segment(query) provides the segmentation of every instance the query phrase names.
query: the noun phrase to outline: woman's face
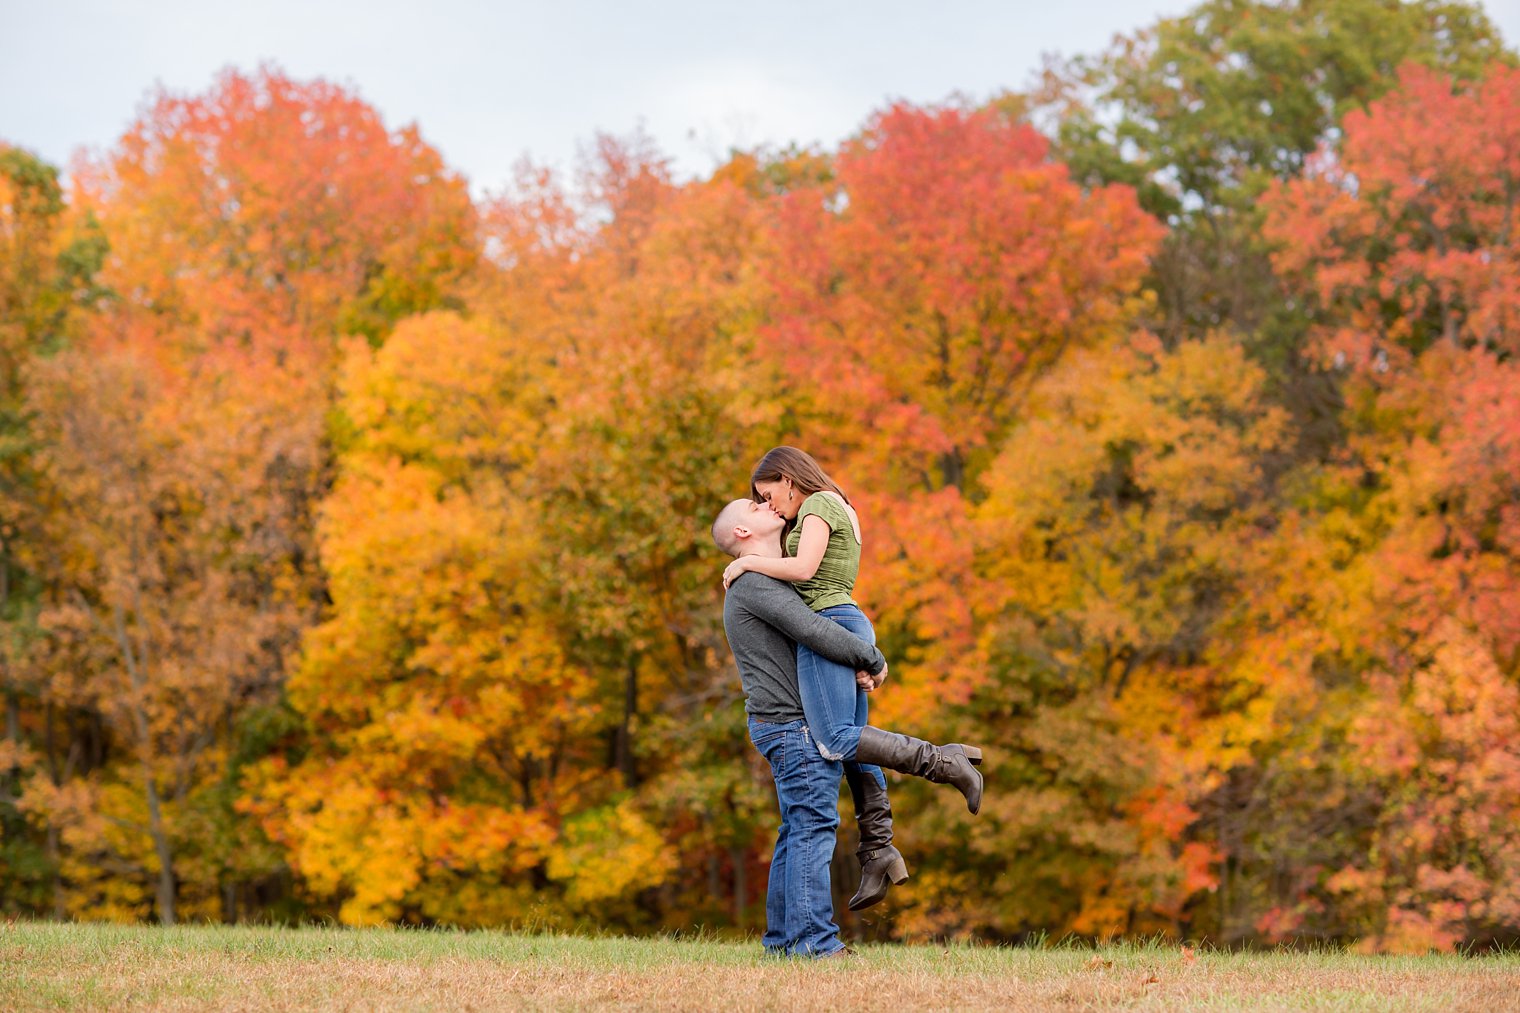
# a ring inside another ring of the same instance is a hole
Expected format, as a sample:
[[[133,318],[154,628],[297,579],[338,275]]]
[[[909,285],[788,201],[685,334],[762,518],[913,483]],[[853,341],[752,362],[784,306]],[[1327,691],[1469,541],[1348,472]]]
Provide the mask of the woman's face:
[[[804,499],[795,489],[791,481],[784,477],[775,481],[756,482],[755,488],[761,499],[770,505],[780,516],[789,521],[795,519]]]

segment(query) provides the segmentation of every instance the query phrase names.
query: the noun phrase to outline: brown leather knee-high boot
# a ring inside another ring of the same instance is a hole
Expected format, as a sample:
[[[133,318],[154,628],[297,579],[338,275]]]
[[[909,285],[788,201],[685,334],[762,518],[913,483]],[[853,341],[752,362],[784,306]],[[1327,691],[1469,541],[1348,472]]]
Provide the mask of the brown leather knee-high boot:
[[[983,777],[975,768],[982,760],[982,752],[979,748],[962,744],[939,746],[929,742],[866,725],[862,730],[855,757],[856,761],[922,777],[933,782],[951,784],[961,791],[966,798],[968,809],[973,815],[979,812],[983,789]]]
[[[899,884],[907,880],[908,873],[905,861],[893,844],[892,812],[886,790],[875,778],[852,763],[845,766],[845,775],[854,803],[860,839],[857,855],[861,866],[860,887],[848,903],[849,910],[861,910],[882,901],[891,884]]]

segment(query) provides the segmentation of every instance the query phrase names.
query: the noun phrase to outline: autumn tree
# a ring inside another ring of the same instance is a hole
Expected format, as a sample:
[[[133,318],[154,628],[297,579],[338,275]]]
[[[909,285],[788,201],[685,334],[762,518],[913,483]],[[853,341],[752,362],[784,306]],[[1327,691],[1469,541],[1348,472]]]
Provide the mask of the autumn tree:
[[[659,875],[659,838],[631,812],[611,806],[592,846],[628,849],[600,863],[586,853],[584,867],[563,857],[572,816],[608,795],[598,785],[599,751],[588,741],[602,708],[585,673],[566,659],[556,631],[552,592],[537,572],[544,549],[528,478],[543,425],[546,391],[534,381],[541,361],[528,344],[489,324],[438,313],[408,321],[375,353],[362,344],[350,349],[340,408],[346,421],[338,484],[323,506],[319,543],[334,602],[333,615],[307,635],[290,700],[309,725],[308,745],[291,761],[281,754],[262,764],[248,802],[318,900],[336,900],[343,921],[358,924],[401,918],[496,925],[548,910],[539,894],[556,874],[591,899],[606,901],[639,875]]]
[[[107,267],[108,280],[139,312],[152,312],[156,332],[170,337],[187,355],[223,343],[274,352],[291,344],[315,344],[333,354],[334,334],[359,332],[375,340],[399,317],[444,305],[474,256],[473,209],[464,185],[413,127],[389,131],[374,108],[341,87],[319,80],[303,83],[267,66],[254,75],[226,70],[207,94],[185,97],[161,91],[105,159],[80,166],[80,199],[99,213],[115,253]]]
[[[484,206],[487,260],[470,293],[471,317],[428,316],[408,323],[375,354],[356,348],[345,371],[339,483],[323,511],[322,554],[333,580],[334,616],[308,636],[291,699],[310,725],[314,747],[302,763],[265,765],[250,801],[317,896],[351,922],[398,918],[493,924],[532,917],[569,924],[593,911],[602,922],[646,927],[698,900],[701,883],[727,879],[741,913],[760,877],[751,873],[757,791],[741,754],[742,721],[712,721],[738,700],[718,630],[719,588],[703,517],[742,487],[743,462],[770,437],[746,432],[735,345],[758,311],[751,243],[760,234],[751,170],[735,167],[713,181],[676,186],[647,142],[601,140],[574,186],[525,165],[513,186]],[[703,881],[672,875],[678,862],[706,868]]]
[[[1123,186],[1084,192],[1048,154],[1048,145],[1037,132],[991,109],[895,107],[876,116],[837,156],[834,176],[823,184],[797,188],[783,198],[772,280],[778,306],[763,346],[784,365],[797,393],[783,395],[801,443],[833,469],[870,520],[861,585],[889,647],[903,661],[931,658],[932,665],[900,669],[916,703],[940,698],[963,703],[976,688],[969,601],[975,596],[967,515],[981,475],[1019,415],[1032,384],[1071,351],[1112,342],[1144,303],[1137,284],[1159,231]]]
[[[778,392],[766,385],[777,374],[752,352],[771,297],[761,272],[769,197],[763,161],[739,155],[708,180],[677,187],[667,182],[661,161],[636,145],[603,145],[594,164],[593,214],[609,218],[591,255],[581,259],[574,336],[558,360],[570,385],[548,437],[535,484],[543,496],[543,524],[554,553],[554,576],[571,651],[604,680],[603,698],[616,707],[607,756],[619,779],[664,823],[683,867],[701,871],[666,884],[666,911],[696,908],[705,917],[758,920],[755,905],[764,884],[755,844],[758,821],[770,805],[748,766],[738,686],[721,633],[721,588],[707,524],[718,505],[747,491],[747,468],[777,438]]]
[[[34,364],[65,345],[83,313],[100,295],[92,280],[104,252],[104,241],[91,219],[70,217],[56,169],[23,150],[0,144],[0,691],[4,697],[4,740],[0,747],[0,844],[4,879],[0,884],[0,907],[57,911],[46,894],[56,889],[58,847],[55,827],[30,825],[19,806],[25,784],[45,768],[55,783],[66,776],[53,721],[44,718],[44,687],[29,659],[40,633],[36,621],[41,589],[38,571],[49,547],[42,531],[45,498],[36,460],[38,440],[28,404],[29,373]]]
[[[218,810],[229,804],[227,769],[244,707],[277,691],[285,617],[268,585],[291,585],[296,575],[285,548],[254,522],[278,511],[281,488],[266,486],[267,467],[255,456],[266,448],[315,443],[314,435],[291,431],[292,410],[311,393],[289,379],[247,370],[237,377],[263,395],[257,399],[229,382],[200,388],[180,384],[155,361],[125,349],[59,354],[38,369],[32,402],[38,417],[50,494],[47,527],[57,554],[49,569],[49,601],[41,616],[49,644],[38,660],[48,674],[50,699],[100,714],[121,752],[74,785],[37,785],[27,801],[63,830],[71,910],[77,914],[140,917],[149,898],[139,887],[152,882],[151,908],[168,924],[185,911],[200,918],[222,914],[228,877],[257,869],[258,857],[232,828],[216,826]],[[272,384],[285,399],[267,396]]]
[[[981,564],[973,519],[993,461],[1024,420],[1039,384],[1076,354],[1109,349],[1124,339],[1147,301],[1138,284],[1160,232],[1123,185],[1084,191],[1050,155],[1039,133],[996,109],[898,107],[879,113],[834,159],[832,171],[785,190],[774,227],[776,253],[766,267],[776,306],[762,331],[759,359],[786,369],[775,391],[794,442],[814,453],[854,498],[866,523],[861,589],[898,679],[873,702],[882,722],[932,734],[954,727],[956,736],[973,736],[1006,693],[1005,676],[975,632],[1002,601]],[[968,829],[940,799],[906,788],[904,840],[935,843],[901,926],[912,931],[963,931],[974,925],[1016,933],[1022,916],[947,900],[965,895],[978,850]],[[997,766],[994,779],[1024,776]]]
[[[1151,325],[1166,342],[1232,328],[1270,369],[1274,394],[1296,419],[1297,445],[1288,457],[1331,455],[1340,437],[1338,383],[1301,354],[1308,324],[1299,301],[1290,299],[1275,280],[1259,200],[1271,182],[1295,178],[1320,145],[1339,137],[1341,119],[1397,86],[1397,67],[1409,60],[1470,81],[1491,62],[1514,60],[1480,6],[1457,0],[1294,0],[1284,3],[1249,0],[1204,0],[1183,13],[1117,39],[1106,52],[1051,65],[1034,95],[1034,116],[1052,135],[1057,156],[1087,185],[1121,181],[1136,186],[1145,209],[1169,225],[1167,235],[1152,262],[1147,282],[1157,297]]]
[[[1078,179],[1090,184],[1120,181],[1136,186],[1148,211],[1173,226],[1153,266],[1161,332],[1164,339],[1230,326],[1259,343],[1291,339],[1297,324],[1277,297],[1254,204],[1271,181],[1295,178],[1320,144],[1336,136],[1342,118],[1395,87],[1397,67],[1410,60],[1465,79],[1475,78],[1491,61],[1511,59],[1493,25],[1476,5],[1450,0],[1295,0],[1286,4],[1249,0],[1205,0],[1184,13],[1117,39],[1109,50],[1049,67],[1040,97],[1050,104],[1056,149]]]
[[[251,76],[228,71],[205,96],[159,95],[110,154],[78,170],[77,208],[95,214],[112,246],[101,276],[120,298],[92,321],[78,348],[41,374],[35,408],[53,436],[48,473],[59,494],[52,519],[60,550],[46,576],[50,660],[66,704],[99,714],[111,739],[110,755],[78,793],[54,792],[37,804],[53,818],[72,821],[74,849],[91,871],[70,886],[72,909],[87,915],[176,917],[182,903],[196,916],[236,917],[240,895],[278,867],[231,809],[249,742],[277,711],[288,658],[324,594],[312,543],[314,510],[328,483],[327,427],[338,336],[351,331],[378,341],[398,316],[440,304],[473,258],[473,209],[462,184],[412,129],[391,132],[362,100],[325,82],[302,83],[269,68]]]
[[[776,409],[753,389],[769,375],[751,353],[768,294],[758,266],[764,243],[769,160],[738,155],[710,179],[678,187],[646,140],[600,140],[576,185],[505,197],[487,208],[487,222],[509,256],[486,301],[525,321],[524,307],[557,306],[539,340],[549,344],[555,368],[543,377],[556,402],[531,479],[548,554],[543,579],[562,617],[565,647],[594,677],[605,708],[602,725],[609,777],[663,827],[681,865],[702,874],[672,877],[661,888],[660,917],[695,908],[708,917],[743,920],[763,884],[755,843],[759,814],[769,806],[746,763],[737,687],[720,630],[720,592],[706,522],[716,505],[745,491],[745,469],[775,438]],[[580,226],[543,241],[547,231],[525,232],[520,223],[551,218],[569,208]]]
[[[1398,949],[1439,946],[1502,930],[1512,906],[1504,887],[1516,845],[1509,832],[1520,796],[1502,770],[1514,764],[1504,719],[1520,638],[1514,619],[1520,580],[1515,553],[1515,389],[1515,238],[1511,225],[1520,191],[1520,137],[1516,133],[1520,72],[1499,63],[1474,84],[1411,65],[1401,73],[1401,89],[1346,119],[1344,141],[1303,180],[1274,189],[1268,208],[1269,234],[1280,244],[1275,263],[1315,311],[1314,349],[1344,377],[1348,403],[1346,455],[1313,477],[1320,496],[1335,495],[1343,518],[1336,527],[1357,534],[1340,552],[1342,600],[1329,603],[1360,619],[1323,647],[1322,667],[1351,667],[1362,677],[1366,706],[1382,719],[1354,723],[1346,733],[1366,757],[1357,770],[1375,817],[1360,852],[1347,855],[1335,876],[1305,886],[1309,900],[1338,914],[1374,945]],[[1471,816],[1459,819],[1450,807],[1456,799]]]
[[[1089,934],[1177,931],[1189,898],[1213,884],[1213,849],[1188,837],[1199,771],[1186,747],[1197,724],[1218,711],[1225,693],[1200,671],[1218,620],[1240,591],[1243,548],[1257,535],[1273,504],[1263,493],[1262,459],[1286,438],[1288,420],[1265,396],[1266,373],[1250,363],[1239,343],[1221,336],[1165,350],[1155,337],[1143,335],[1075,355],[1035,388],[1027,420],[1007,440],[985,479],[987,495],[976,511],[977,546],[986,597],[977,603],[980,633],[998,688],[979,697],[981,717],[1004,762],[1007,788],[983,813],[994,821],[996,846],[968,857],[970,879],[1005,866],[1018,887],[992,899],[979,917],[1003,926],[1047,926]]]

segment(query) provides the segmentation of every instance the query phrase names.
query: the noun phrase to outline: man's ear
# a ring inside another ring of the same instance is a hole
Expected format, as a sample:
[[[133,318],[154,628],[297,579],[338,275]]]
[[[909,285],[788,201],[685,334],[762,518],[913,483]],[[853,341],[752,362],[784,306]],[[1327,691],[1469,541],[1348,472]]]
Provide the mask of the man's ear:
[[[736,540],[742,540],[748,538],[752,533],[750,529],[744,525],[736,525],[732,531]]]

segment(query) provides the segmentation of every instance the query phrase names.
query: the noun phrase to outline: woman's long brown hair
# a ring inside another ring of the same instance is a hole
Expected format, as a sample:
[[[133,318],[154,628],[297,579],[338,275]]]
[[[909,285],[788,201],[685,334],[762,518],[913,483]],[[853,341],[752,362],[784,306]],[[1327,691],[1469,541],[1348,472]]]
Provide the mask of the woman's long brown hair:
[[[824,491],[834,492],[849,505],[849,499],[840,486],[833,481],[812,456],[795,447],[781,446],[768,451],[753,468],[751,479],[752,498],[757,502],[764,501],[757,488],[759,482],[772,482],[788,479],[805,496]],[[786,540],[796,523],[794,518],[785,523],[780,535],[783,552],[786,552]]]

